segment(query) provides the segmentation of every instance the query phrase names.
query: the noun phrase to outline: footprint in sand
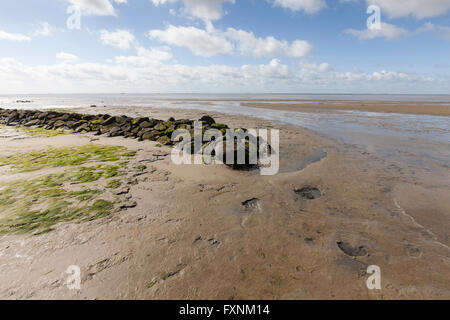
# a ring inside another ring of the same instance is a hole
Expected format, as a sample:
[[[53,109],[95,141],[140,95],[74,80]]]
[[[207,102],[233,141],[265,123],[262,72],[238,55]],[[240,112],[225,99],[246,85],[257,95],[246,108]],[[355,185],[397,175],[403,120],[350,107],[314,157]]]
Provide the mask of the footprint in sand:
[[[353,257],[362,256],[366,256],[368,252],[366,248],[363,246],[361,246],[355,247],[346,242],[340,241],[338,241],[337,244],[340,250],[344,252],[345,254]]]
[[[313,200],[321,197],[322,196],[322,192],[317,188],[316,187],[306,186],[307,187],[298,188],[294,189],[295,194],[299,196],[304,199],[309,200]]]

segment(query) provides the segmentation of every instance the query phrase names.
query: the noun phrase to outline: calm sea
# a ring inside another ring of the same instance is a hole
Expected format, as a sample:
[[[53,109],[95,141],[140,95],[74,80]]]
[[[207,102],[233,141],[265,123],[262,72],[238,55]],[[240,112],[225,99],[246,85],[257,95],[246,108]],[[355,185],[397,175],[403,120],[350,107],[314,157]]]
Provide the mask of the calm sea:
[[[294,101],[298,103],[306,102],[310,103],[315,101],[319,103],[327,100],[331,100],[337,103],[345,101],[372,101],[395,102],[419,102],[448,105],[450,106],[450,95],[394,95],[386,94],[382,95],[364,94],[81,94],[55,95],[51,94],[47,95],[22,95],[0,95],[0,107],[17,108],[40,108],[77,107],[89,106],[94,104],[100,106],[136,106],[140,107],[151,106],[159,106],[163,107],[172,104],[178,105],[182,102],[187,102],[191,104],[208,102],[212,104],[223,102],[235,102],[251,100],[253,102],[263,101],[268,100],[281,103]],[[32,101],[28,103],[22,103],[16,101]]]

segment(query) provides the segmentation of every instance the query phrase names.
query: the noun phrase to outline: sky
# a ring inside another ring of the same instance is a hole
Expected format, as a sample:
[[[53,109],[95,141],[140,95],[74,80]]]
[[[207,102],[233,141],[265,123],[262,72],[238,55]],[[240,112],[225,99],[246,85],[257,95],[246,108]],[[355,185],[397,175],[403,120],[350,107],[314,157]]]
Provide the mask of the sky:
[[[0,0],[0,94],[63,93],[323,93],[361,93],[450,94],[450,0],[14,0]]]

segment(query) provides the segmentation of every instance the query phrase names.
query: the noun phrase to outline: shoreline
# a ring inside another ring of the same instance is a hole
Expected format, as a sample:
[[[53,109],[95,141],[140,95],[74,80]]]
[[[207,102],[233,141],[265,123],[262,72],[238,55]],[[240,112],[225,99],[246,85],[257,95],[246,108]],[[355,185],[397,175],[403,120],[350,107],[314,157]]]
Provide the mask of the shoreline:
[[[284,103],[280,104],[265,102],[243,103],[242,106],[247,107],[285,111],[308,112],[319,112],[342,111],[360,111],[380,113],[389,113],[404,114],[419,115],[442,116],[450,116],[450,105],[414,103],[384,102],[373,102],[369,101],[353,102],[347,101],[343,102],[339,101],[333,101],[323,102],[321,101],[313,104],[303,103]]]

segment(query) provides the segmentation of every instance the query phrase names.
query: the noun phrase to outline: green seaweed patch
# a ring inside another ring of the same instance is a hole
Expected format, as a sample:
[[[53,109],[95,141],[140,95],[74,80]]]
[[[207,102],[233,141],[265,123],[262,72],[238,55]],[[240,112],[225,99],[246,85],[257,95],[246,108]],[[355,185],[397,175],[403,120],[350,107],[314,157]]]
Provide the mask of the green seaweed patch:
[[[64,167],[82,165],[87,163],[102,162],[113,162],[121,160],[123,158],[130,158],[135,156],[138,151],[130,151],[124,147],[118,146],[99,146],[94,144],[79,147],[63,148],[56,149],[50,148],[45,150],[19,154],[7,157],[0,157],[0,166],[10,165],[16,172],[27,172],[39,170],[46,167]]]
[[[116,189],[120,187],[122,184],[123,183],[119,180],[112,180],[107,183],[106,188],[112,189]]]
[[[78,171],[72,174],[71,181],[74,183],[88,183],[93,182],[98,180],[102,177],[103,173],[102,171],[94,167],[80,167]]]
[[[124,172],[120,170],[120,166],[110,165],[99,165],[97,166],[85,167],[81,167],[76,171],[72,173],[70,177],[70,181],[75,184],[80,184],[93,182],[97,181],[103,177],[107,179],[119,176],[123,176]]]
[[[112,211],[114,207],[114,205],[112,202],[101,199],[95,201],[92,205],[92,206],[87,209],[89,213],[94,213],[94,215],[84,219],[85,220],[93,221],[94,220],[101,218],[106,217],[111,214]]]
[[[74,133],[66,131],[60,130],[49,130],[41,128],[37,128],[21,126],[22,127],[18,127],[18,129],[32,136],[37,136],[52,137],[64,135],[69,135]]]
[[[119,166],[109,165],[104,168],[105,176],[106,178],[110,178],[115,177],[119,175],[122,175],[122,172],[120,172],[120,168]]]
[[[3,215],[0,219],[0,235],[9,234],[31,234],[38,235],[52,231],[57,224],[63,222],[70,222],[79,223],[85,221],[89,221],[109,216],[115,207],[113,203],[102,199],[94,200],[95,197],[102,194],[102,191],[97,189],[86,189],[79,191],[68,191],[63,186],[66,181],[71,179],[66,172],[62,174],[52,174],[28,181],[16,181],[3,186],[0,192],[0,211]]]

